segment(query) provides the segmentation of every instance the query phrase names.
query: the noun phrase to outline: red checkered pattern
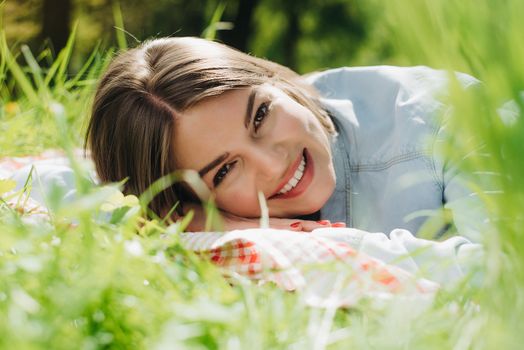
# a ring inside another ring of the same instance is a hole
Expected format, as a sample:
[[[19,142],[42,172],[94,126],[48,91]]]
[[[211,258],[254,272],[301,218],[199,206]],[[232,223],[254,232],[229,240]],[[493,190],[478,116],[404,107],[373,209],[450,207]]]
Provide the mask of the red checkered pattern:
[[[316,235],[314,231],[310,233],[299,233],[291,231],[268,229],[250,229],[219,233],[185,233],[181,235],[182,244],[223,269],[227,275],[239,275],[254,280],[266,282],[270,281],[287,290],[305,289],[314,295],[332,291],[339,276],[343,276],[343,282],[337,295],[337,302],[342,305],[351,305],[362,297],[384,296],[402,293],[413,294],[432,294],[438,289],[438,285],[427,280],[419,279],[399,268],[394,267],[355,251],[349,244],[331,240],[325,237],[325,229],[322,237]]]

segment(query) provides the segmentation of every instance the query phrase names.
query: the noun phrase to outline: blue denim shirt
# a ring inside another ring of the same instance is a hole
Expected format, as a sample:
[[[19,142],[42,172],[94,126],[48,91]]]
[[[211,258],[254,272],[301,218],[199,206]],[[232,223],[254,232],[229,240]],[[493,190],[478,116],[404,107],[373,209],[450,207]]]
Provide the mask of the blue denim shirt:
[[[427,219],[432,216],[433,224],[441,231],[445,225],[442,208],[452,209],[455,226],[460,229],[460,233],[476,240],[476,228],[469,227],[470,215],[455,215],[459,212],[467,213],[467,208],[478,205],[470,203],[472,196],[454,167],[449,165],[441,155],[444,127],[440,124],[438,116],[448,108],[438,97],[445,93],[449,75],[445,72],[423,67],[402,67],[378,66],[373,67],[342,68],[330,70],[309,76],[308,80],[320,93],[322,103],[331,114],[338,132],[332,141],[333,160],[337,179],[335,192],[321,210],[321,218],[333,221],[342,221],[353,227],[368,231],[388,233],[397,228],[406,229],[416,234]],[[477,83],[475,79],[467,75],[457,73],[457,78],[465,86]]]

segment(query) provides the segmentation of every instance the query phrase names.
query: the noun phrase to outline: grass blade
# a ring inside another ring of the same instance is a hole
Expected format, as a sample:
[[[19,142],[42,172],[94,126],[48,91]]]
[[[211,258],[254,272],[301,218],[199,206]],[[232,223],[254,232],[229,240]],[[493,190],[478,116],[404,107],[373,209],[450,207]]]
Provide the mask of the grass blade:
[[[60,52],[56,58],[47,72],[45,79],[45,85],[49,86],[52,80],[55,79],[55,83],[60,86],[63,85],[66,80],[64,76],[66,70],[71,56],[75,37],[77,29],[76,23],[65,47]]]
[[[125,34],[125,30],[122,12],[121,7],[119,1],[114,1],[112,9],[113,9],[113,16],[115,24],[115,32],[117,43],[119,49],[124,50],[128,47]]]
[[[209,24],[208,25],[204,30],[201,35],[204,38],[210,40],[214,40],[216,37],[216,33],[219,28],[220,21],[222,17],[224,11],[226,7],[226,5],[224,2],[220,2],[214,12],[211,19]]]
[[[42,70],[27,45],[22,45],[21,50],[24,57],[30,69],[39,92],[42,93],[47,92],[45,83],[42,76]]]
[[[12,55],[7,45],[5,35],[2,31],[0,34],[0,53],[5,59],[6,65],[11,73],[18,86],[22,91],[31,104],[37,106],[41,105],[37,92],[35,90],[33,85],[30,80],[26,75],[23,70],[16,61]]]

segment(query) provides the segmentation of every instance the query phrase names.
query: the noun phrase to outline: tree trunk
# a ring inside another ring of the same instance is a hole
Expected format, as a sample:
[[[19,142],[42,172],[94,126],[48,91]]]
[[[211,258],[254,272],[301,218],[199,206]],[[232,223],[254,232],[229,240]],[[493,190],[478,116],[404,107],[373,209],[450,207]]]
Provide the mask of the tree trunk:
[[[72,7],[72,0],[43,0],[42,13],[42,25],[41,36],[43,40],[48,39],[52,45],[53,48],[56,54],[65,47],[70,34],[70,26]]]
[[[301,33],[299,21],[300,8],[299,10],[300,3],[296,3],[291,1],[285,3],[285,6],[287,18],[287,29],[285,33],[283,38],[284,50],[284,65],[296,70],[297,64],[296,58],[298,43]]]
[[[223,31],[220,36],[225,43],[238,49],[241,51],[246,52],[248,49],[247,45],[252,31],[252,19],[254,11],[259,1],[260,0],[239,0],[238,8],[234,22],[234,28],[229,31]]]

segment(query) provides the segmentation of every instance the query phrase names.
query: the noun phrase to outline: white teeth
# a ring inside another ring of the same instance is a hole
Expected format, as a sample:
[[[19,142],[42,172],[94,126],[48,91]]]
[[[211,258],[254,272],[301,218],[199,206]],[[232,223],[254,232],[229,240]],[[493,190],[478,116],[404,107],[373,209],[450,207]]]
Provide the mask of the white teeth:
[[[304,157],[302,157],[302,159],[298,167],[293,176],[288,182],[278,193],[279,194],[284,194],[288,192],[296,186],[303,176],[306,162]]]

